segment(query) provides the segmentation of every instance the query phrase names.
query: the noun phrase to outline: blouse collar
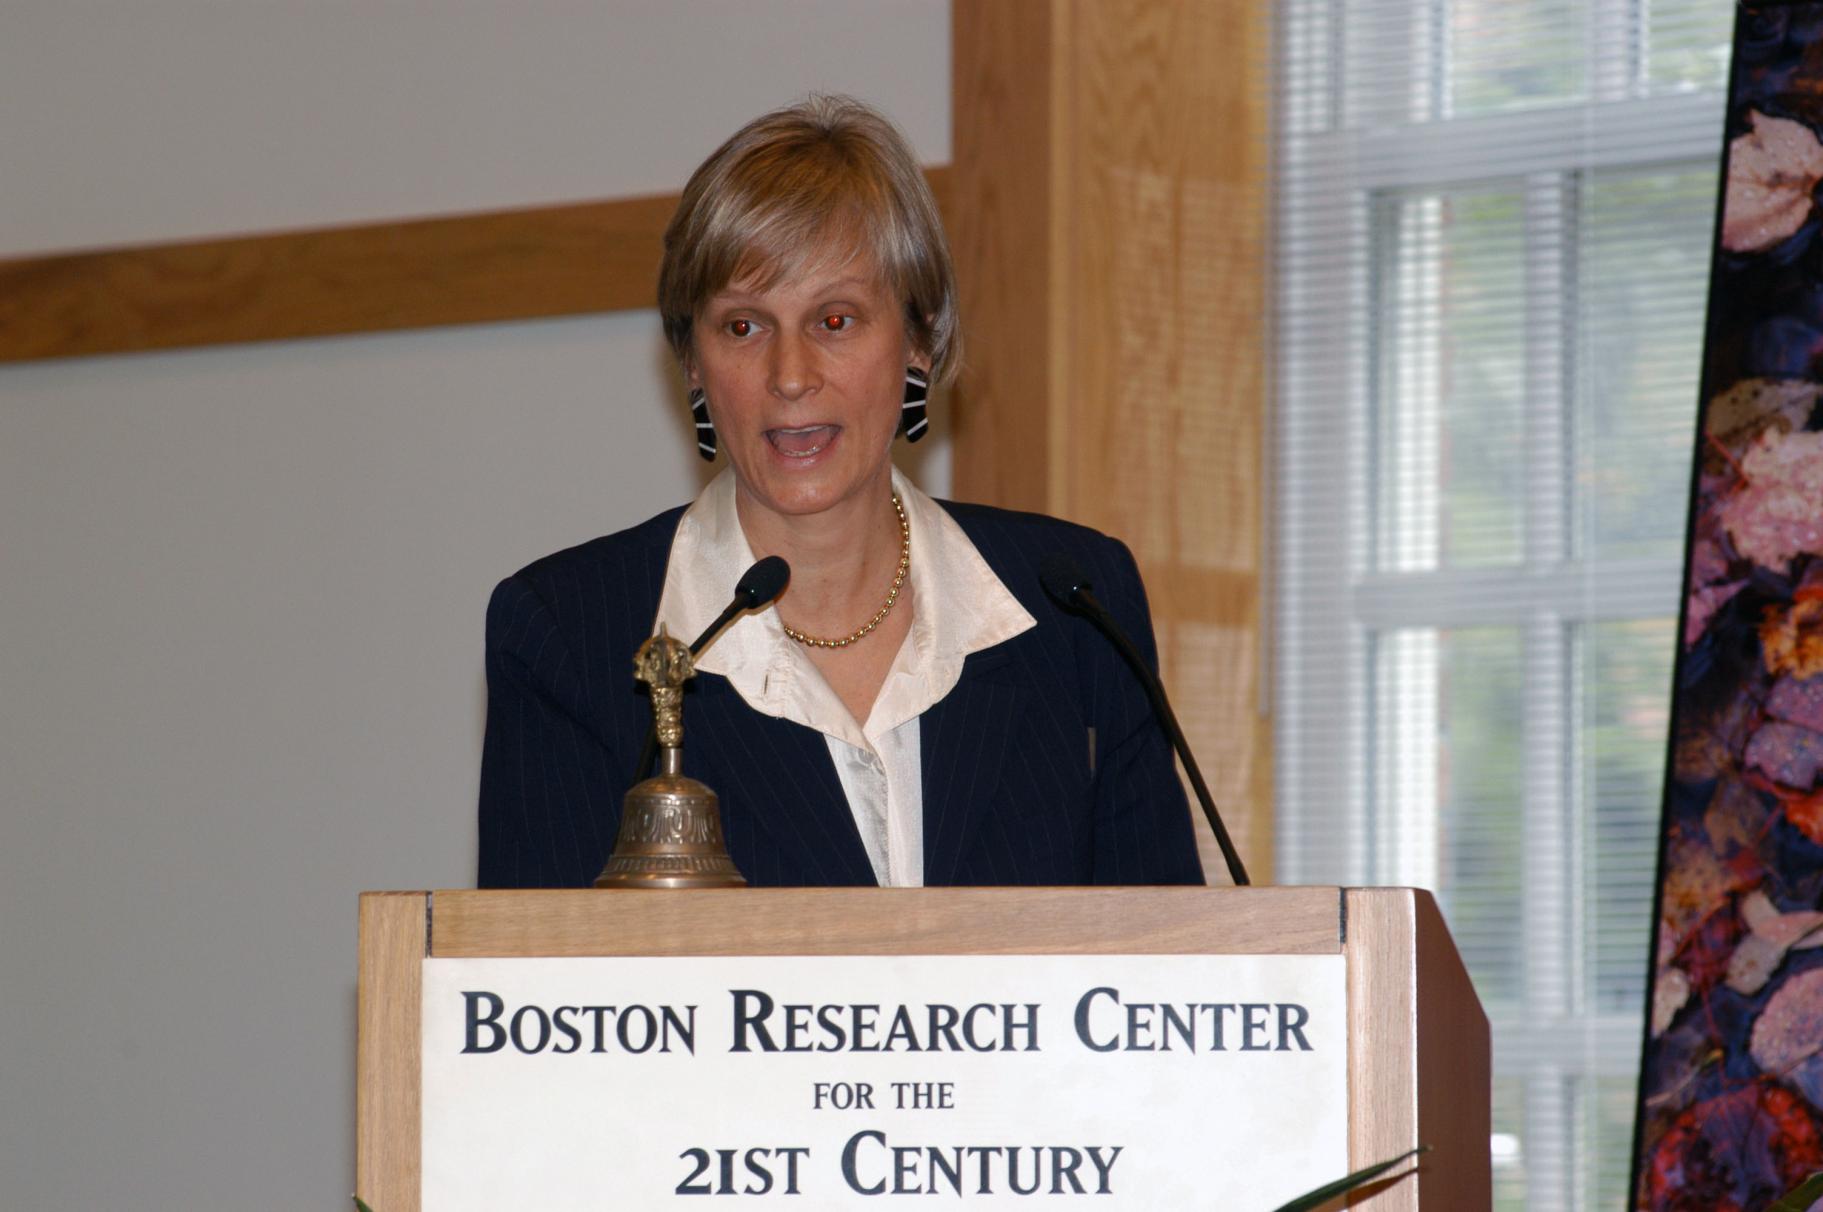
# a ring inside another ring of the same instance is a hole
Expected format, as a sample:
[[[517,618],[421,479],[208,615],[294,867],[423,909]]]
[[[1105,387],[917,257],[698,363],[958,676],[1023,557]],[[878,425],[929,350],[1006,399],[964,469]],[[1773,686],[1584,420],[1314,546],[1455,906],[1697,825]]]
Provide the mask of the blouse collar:
[[[695,668],[724,676],[750,707],[765,714],[789,719],[864,749],[873,749],[872,739],[919,715],[947,695],[959,679],[965,658],[1034,627],[1036,622],[1000,580],[953,518],[895,468],[892,477],[911,531],[911,561],[907,581],[914,605],[914,622],[866,721],[856,722],[800,646],[786,636],[775,608],[739,616],[701,655]],[[737,517],[733,469],[726,469],[707,486],[682,516],[672,546],[654,627],[663,622],[673,635],[689,642],[718,615],[754,557]]]

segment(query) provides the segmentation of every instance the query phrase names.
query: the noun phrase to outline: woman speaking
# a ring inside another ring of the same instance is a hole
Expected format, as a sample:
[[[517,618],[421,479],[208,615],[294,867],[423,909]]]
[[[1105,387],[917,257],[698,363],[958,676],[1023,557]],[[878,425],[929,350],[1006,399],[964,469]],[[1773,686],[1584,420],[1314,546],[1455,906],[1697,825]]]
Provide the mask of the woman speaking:
[[[686,703],[685,771],[718,791],[729,852],[751,885],[1200,883],[1202,878],[1184,798],[1167,742],[1135,677],[1102,634],[1049,601],[1038,580],[1040,563],[1061,554],[1086,570],[1101,600],[1155,662],[1145,595],[1127,549],[1094,531],[1047,517],[931,500],[892,467],[892,443],[924,436],[926,391],[953,376],[960,348],[954,275],[932,195],[903,137],[879,114],[848,98],[821,98],[759,118],[735,134],[691,176],[667,232],[657,294],[664,330],[686,380],[701,454],[728,465],[689,506],[535,562],[497,587],[487,618],[488,713],[479,808],[481,887],[588,887],[616,838],[622,795],[636,779],[650,711],[632,676],[634,650],[663,622],[673,636],[693,637],[712,621],[755,558],[782,555],[792,572],[777,607],[743,616],[702,652]]]

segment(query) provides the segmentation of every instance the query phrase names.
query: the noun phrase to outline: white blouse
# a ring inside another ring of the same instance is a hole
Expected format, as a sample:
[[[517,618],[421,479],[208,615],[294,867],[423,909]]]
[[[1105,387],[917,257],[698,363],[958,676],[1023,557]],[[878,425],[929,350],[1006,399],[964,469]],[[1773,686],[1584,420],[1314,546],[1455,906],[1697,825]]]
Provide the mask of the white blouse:
[[[799,723],[823,734],[875,874],[881,886],[923,885],[923,813],[919,716],[956,686],[966,655],[992,647],[1036,625],[1033,618],[1002,583],[949,514],[895,470],[892,478],[910,526],[911,557],[907,581],[915,618],[865,723],[858,723],[799,644],[786,637],[775,609],[739,617],[697,660],[697,669],[724,676],[753,710]],[[731,468],[710,483],[683,515],[672,546],[655,622],[687,642],[715,619],[754,557],[738,521]]]

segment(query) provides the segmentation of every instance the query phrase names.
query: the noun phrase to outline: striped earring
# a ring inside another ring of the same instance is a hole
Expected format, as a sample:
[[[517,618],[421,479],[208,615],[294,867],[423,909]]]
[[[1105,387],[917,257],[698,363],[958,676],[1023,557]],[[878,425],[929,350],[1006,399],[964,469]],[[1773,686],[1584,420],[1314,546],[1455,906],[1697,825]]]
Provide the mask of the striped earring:
[[[927,373],[916,366],[909,366],[906,372],[906,384],[899,431],[909,442],[914,443],[922,439],[928,431],[927,399],[929,382]]]
[[[688,400],[695,427],[699,454],[706,461],[714,461],[717,449],[717,440],[714,428],[709,416],[705,392],[701,387],[690,389]]]

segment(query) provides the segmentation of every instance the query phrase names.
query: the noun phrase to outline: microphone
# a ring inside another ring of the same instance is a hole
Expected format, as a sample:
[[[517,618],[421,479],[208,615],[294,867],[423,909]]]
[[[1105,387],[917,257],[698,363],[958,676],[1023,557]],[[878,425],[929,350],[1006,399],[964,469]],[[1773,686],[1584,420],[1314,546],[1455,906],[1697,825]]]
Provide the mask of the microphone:
[[[1064,609],[1083,615],[1108,637],[1137,675],[1157,717],[1183,764],[1224,858],[1234,885],[1247,887],[1251,882],[1227,831],[1168,700],[1159,677],[1147,666],[1143,656],[1092,592],[1092,586],[1083,570],[1067,556],[1053,551],[1041,561],[1040,580],[1046,593]]]
[[[774,555],[757,561],[742,576],[736,586],[730,603],[690,646],[691,657],[698,655],[738,614],[762,608],[776,600],[787,586],[790,575],[789,564],[781,557]]]
[[[738,615],[770,605],[783,593],[789,581],[790,573],[788,562],[780,556],[774,555],[763,558],[750,566],[737,583],[731,601],[708,627],[689,646],[693,658],[717,638],[722,630]],[[635,783],[648,775],[656,756],[657,740],[654,724],[649,726],[641,756],[635,771]]]

